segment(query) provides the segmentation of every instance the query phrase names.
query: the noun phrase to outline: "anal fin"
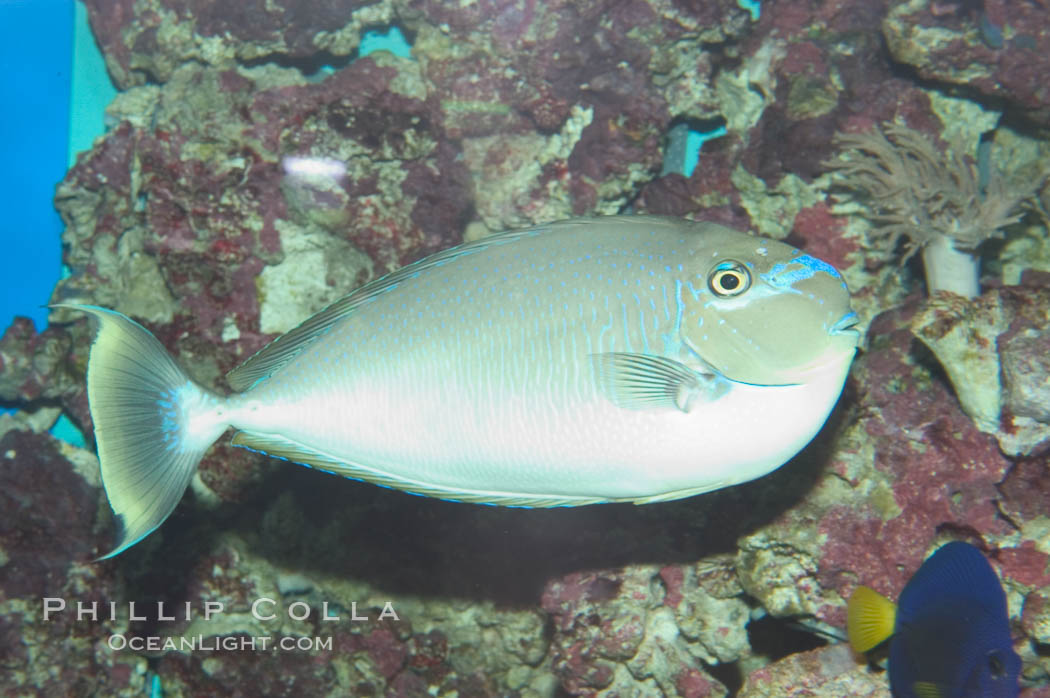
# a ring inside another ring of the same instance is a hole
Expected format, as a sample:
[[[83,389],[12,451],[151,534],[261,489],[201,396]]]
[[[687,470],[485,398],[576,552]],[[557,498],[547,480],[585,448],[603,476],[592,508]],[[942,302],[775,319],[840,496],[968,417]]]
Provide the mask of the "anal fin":
[[[615,501],[609,498],[565,495],[549,495],[477,490],[449,487],[406,478],[371,467],[345,461],[280,435],[240,431],[233,436],[232,444],[337,475],[419,495],[452,501],[515,507],[534,508],[568,507]]]

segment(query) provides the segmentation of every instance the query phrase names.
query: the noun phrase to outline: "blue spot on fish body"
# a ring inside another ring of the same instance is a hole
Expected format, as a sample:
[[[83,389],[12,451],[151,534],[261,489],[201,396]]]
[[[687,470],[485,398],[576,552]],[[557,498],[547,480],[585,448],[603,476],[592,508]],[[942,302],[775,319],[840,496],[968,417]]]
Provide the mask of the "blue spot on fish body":
[[[776,288],[798,292],[793,286],[797,283],[813,277],[819,273],[825,273],[835,278],[841,278],[839,272],[832,266],[824,261],[808,255],[800,255],[786,264],[782,263],[775,264],[768,273],[761,275],[762,279]]]
[[[836,268],[821,259],[813,257],[809,255],[803,255],[794,261],[801,264],[815,273],[820,272],[826,273],[830,275],[834,278],[841,278],[840,274]]]

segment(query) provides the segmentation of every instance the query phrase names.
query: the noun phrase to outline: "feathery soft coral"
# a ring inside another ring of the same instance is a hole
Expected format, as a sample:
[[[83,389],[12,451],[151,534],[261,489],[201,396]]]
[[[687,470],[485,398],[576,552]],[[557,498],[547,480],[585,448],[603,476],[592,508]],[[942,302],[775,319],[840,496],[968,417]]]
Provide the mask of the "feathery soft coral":
[[[879,232],[888,237],[892,246],[903,237],[907,242],[906,257],[922,248],[929,293],[944,289],[970,298],[979,294],[977,249],[985,240],[1002,235],[1002,229],[1023,217],[1023,205],[1030,201],[1043,180],[1021,183],[1008,180],[991,167],[984,176],[972,158],[961,154],[962,149],[958,146],[943,153],[922,133],[908,127],[891,123],[867,133],[839,134],[834,138],[846,155],[824,164],[837,174],[836,182],[867,208],[869,218],[881,224]]]

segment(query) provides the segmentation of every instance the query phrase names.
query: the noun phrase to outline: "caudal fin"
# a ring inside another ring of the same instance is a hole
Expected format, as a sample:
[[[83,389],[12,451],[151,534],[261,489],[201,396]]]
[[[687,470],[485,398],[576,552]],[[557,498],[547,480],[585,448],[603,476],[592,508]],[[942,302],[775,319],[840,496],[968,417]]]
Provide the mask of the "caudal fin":
[[[87,373],[87,391],[105,492],[120,529],[116,548],[98,560],[114,556],[143,539],[170,515],[187,487],[204,452],[227,428],[221,399],[193,383],[150,332],[123,314],[97,306],[66,303],[52,306],[86,312],[98,320],[98,331],[90,351]]]
[[[896,605],[891,601],[872,589],[861,585],[856,588],[848,601],[847,608],[847,633],[851,645],[856,652],[863,653],[867,652],[886,640],[894,633],[896,620]]]

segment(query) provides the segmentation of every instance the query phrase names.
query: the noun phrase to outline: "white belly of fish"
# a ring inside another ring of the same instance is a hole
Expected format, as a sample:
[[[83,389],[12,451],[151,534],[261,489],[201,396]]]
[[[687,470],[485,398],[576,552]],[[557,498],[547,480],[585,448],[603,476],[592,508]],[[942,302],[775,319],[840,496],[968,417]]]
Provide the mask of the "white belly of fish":
[[[720,398],[694,406],[688,413],[672,408],[637,410],[617,406],[596,388],[584,361],[562,375],[534,376],[521,381],[519,391],[507,380],[478,381],[478,388],[465,388],[453,373],[436,380],[437,366],[403,366],[399,372],[349,375],[336,368],[313,386],[277,380],[249,392],[230,405],[232,426],[247,432],[274,434],[322,454],[328,459],[357,466],[362,472],[333,471],[448,498],[501,503],[522,499],[548,504],[611,500],[639,501],[677,498],[758,478],[781,465],[812,439],[826,419],[841,390],[849,363],[845,360],[797,386],[755,386],[736,383]]]

